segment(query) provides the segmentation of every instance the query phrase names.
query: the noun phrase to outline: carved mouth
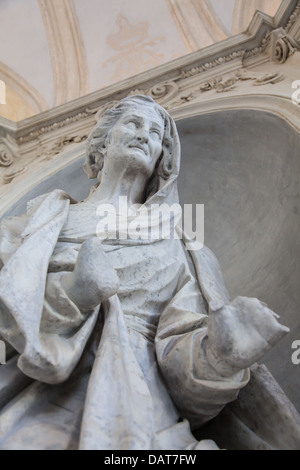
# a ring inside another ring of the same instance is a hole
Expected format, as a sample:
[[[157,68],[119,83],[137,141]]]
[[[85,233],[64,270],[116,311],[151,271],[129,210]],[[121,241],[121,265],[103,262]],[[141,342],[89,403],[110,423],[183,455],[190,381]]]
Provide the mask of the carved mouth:
[[[146,148],[138,144],[133,144],[128,147],[132,149],[136,149],[141,150],[146,156],[148,153],[146,149],[144,149]]]

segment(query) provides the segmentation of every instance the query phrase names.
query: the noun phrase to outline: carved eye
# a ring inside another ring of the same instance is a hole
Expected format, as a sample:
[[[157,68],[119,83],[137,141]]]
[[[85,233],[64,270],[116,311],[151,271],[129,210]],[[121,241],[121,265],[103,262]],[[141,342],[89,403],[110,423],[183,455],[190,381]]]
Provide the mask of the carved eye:
[[[127,126],[134,129],[138,129],[139,125],[139,123],[135,120],[131,120],[127,122]]]
[[[160,131],[157,129],[153,128],[152,130],[151,128],[151,132],[150,130],[151,134],[152,134],[156,137],[160,139],[162,138]]]

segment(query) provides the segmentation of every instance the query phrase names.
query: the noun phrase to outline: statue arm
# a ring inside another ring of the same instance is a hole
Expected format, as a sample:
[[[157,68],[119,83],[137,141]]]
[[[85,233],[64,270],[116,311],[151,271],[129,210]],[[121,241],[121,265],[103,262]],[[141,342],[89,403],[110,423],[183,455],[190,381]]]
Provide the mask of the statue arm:
[[[119,280],[116,272],[109,263],[103,250],[101,240],[95,238],[91,238],[83,243],[81,248],[73,271],[65,274],[62,280],[62,284],[69,298],[83,311],[88,311],[93,309],[98,305],[116,293],[119,288]]]
[[[215,275],[216,269],[208,258],[196,266],[199,284],[190,273],[187,267],[175,296],[161,315],[156,338],[156,349],[158,361],[174,401],[194,427],[198,427],[218,414],[227,403],[236,399],[240,389],[246,385],[249,379],[249,367],[260,358],[278,341],[287,333],[288,329],[279,324],[274,313],[258,300],[240,297],[231,302],[226,290],[219,266]],[[206,270],[204,262],[209,262]],[[203,256],[208,256],[204,251]]]
[[[60,192],[54,192],[44,198],[42,202],[24,222],[19,218],[3,223],[1,228],[0,245],[0,256],[3,266],[0,272],[0,333],[6,341],[14,347],[19,354],[18,366],[25,375],[47,383],[59,383],[67,379],[80,359],[82,352],[91,333],[98,315],[99,307],[87,312],[81,312],[77,305],[69,298],[62,285],[62,278],[65,273],[48,273],[50,260],[57,242],[60,231],[68,216],[69,200]],[[17,226],[20,222],[20,231]]]
[[[217,259],[211,250],[205,246],[200,251],[191,253],[196,271],[200,288],[207,301],[209,314],[208,321],[208,330],[205,348],[209,362],[221,376],[230,376],[235,373],[250,366],[263,357],[265,353],[288,333],[289,329],[278,322],[279,316],[256,298],[238,297],[231,301],[224,280],[221,268]]]
[[[184,417],[188,419],[192,427],[197,428],[217,415],[227,403],[236,399],[240,389],[246,385],[250,377],[248,368],[228,377],[221,376],[208,361],[206,350],[208,317],[204,303],[199,302],[199,296],[195,282],[191,277],[178,291],[160,317],[156,338],[156,351],[158,363],[167,385],[170,395]]]

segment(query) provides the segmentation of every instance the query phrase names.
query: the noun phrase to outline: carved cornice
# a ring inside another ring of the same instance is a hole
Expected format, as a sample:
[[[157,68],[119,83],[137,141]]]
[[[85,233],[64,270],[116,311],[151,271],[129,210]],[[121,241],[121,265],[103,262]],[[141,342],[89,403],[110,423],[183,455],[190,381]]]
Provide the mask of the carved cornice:
[[[89,116],[97,113],[98,109],[92,109],[86,108],[85,111],[78,113],[74,115],[55,122],[49,125],[44,126],[33,131],[26,135],[21,137],[17,139],[18,144],[23,144],[29,142],[38,138],[46,134],[57,130],[65,127],[71,124],[79,121]]]
[[[105,110],[121,99],[132,94],[148,94],[167,109],[176,120],[222,110],[242,109],[252,109],[268,111],[283,118],[299,131],[299,107],[292,100],[292,83],[299,66],[300,55],[292,53],[298,43],[300,28],[300,1],[284,1],[285,8],[281,8],[274,21],[262,14],[256,14],[247,34],[243,34],[214,45],[103,89],[16,123],[0,118],[0,186],[1,210],[5,211],[31,188],[77,159],[83,157],[85,152],[85,141],[95,122]],[[278,38],[291,41],[287,49],[289,58],[287,66],[277,61],[271,62]]]
[[[25,173],[27,173],[26,172],[28,168],[27,166],[24,166],[15,170],[10,171],[3,175],[3,184],[6,184],[4,185],[11,183],[16,177]]]
[[[197,67],[194,67],[190,69],[184,70],[181,71],[181,77],[182,79],[194,76],[200,74],[216,67],[222,65],[238,58],[244,59],[246,53],[245,49],[240,49],[242,50],[235,51],[225,56],[221,56],[216,59],[212,61],[206,62],[204,64]]]
[[[20,174],[20,168],[16,169],[11,169],[14,165],[14,163],[20,159],[19,151],[14,138],[7,133],[5,137],[0,137],[0,173],[2,177],[2,182],[5,184],[9,183],[14,178],[10,175]]]
[[[132,91],[128,96],[135,94],[144,94],[152,97],[170,111],[179,107],[188,102],[192,102],[202,94],[208,91],[214,90],[218,93],[223,93],[234,90],[241,82],[249,81],[254,86],[261,86],[278,83],[284,79],[283,73],[276,72],[276,71],[263,74],[250,71],[244,68],[239,68],[235,74],[225,78],[221,76],[207,81],[203,83],[198,83],[198,85],[193,87],[191,91],[178,93],[179,87],[174,81],[165,82],[157,86],[147,90],[140,89]],[[104,112],[115,105],[117,101],[113,100],[100,107],[95,116],[95,121],[97,121]]]
[[[270,58],[275,62],[281,63],[281,64],[285,63],[288,58],[296,52],[300,50],[300,42],[298,41],[289,34],[288,34],[286,30],[282,28],[280,28],[270,33]]]
[[[253,81],[253,86],[259,86],[277,83],[283,79],[283,74],[276,72],[265,74],[259,74],[251,72],[244,68],[239,68],[235,75],[226,78],[218,77],[203,83],[199,83],[192,91],[187,94],[183,92],[179,93],[179,82],[184,78],[188,78],[193,76],[198,73],[196,69],[190,73],[182,74],[174,80],[166,81],[160,83],[150,88],[142,88],[131,90],[126,96],[137,94],[142,94],[150,96],[159,103],[163,105],[166,109],[170,110],[196,98],[200,94],[213,89],[218,93],[226,92],[231,90],[236,87],[238,83],[246,80]],[[33,140],[38,139],[49,132],[61,129],[70,124],[78,122],[87,117],[92,117],[95,123],[105,111],[115,105],[119,101],[115,100],[110,100],[98,107],[92,108],[86,108],[84,112],[81,112],[73,116],[36,130],[18,140],[19,144],[27,143]],[[53,143],[52,147],[44,149],[43,146],[38,148],[38,155],[45,154],[49,155],[58,153],[64,146],[74,142],[82,142],[87,138],[87,134],[81,136],[63,137]]]
[[[300,14],[300,0],[299,0],[291,16],[290,16],[288,21],[285,27],[285,31],[288,33],[299,18]]]
[[[14,139],[8,134],[4,137],[0,137],[0,167],[8,167],[12,165],[14,160],[14,159],[19,157],[18,148],[16,144]]]
[[[211,46],[202,51],[187,56],[155,69],[88,95],[34,118],[19,123],[17,132],[18,144],[29,149],[34,148],[28,145],[38,139],[50,141],[49,135],[53,135],[52,140],[54,149],[56,148],[58,139],[66,139],[66,143],[74,134],[74,129],[80,129],[81,123],[85,123],[82,127],[86,130],[92,127],[94,122],[104,110],[111,106],[112,102],[134,93],[148,94],[161,104],[170,110],[192,99],[205,91],[206,86],[211,80],[215,80],[218,85],[214,90],[220,92],[227,90],[227,84],[222,88],[227,80],[235,80],[235,86],[243,81],[234,74],[240,69],[247,69],[249,62],[252,68],[257,63],[268,62],[269,58],[266,53],[271,43],[271,32],[277,30],[281,22],[290,31],[295,24],[300,21],[300,1],[288,3],[290,16],[286,14],[287,9],[281,11],[280,21],[270,22],[270,18],[262,14],[257,13],[249,29],[251,36],[243,34],[235,38],[231,38],[217,45]],[[275,81],[278,77],[275,71],[271,71],[269,79]],[[261,84],[267,84],[269,80],[262,75],[256,79],[261,79]],[[228,77],[231,71],[233,75]],[[47,143],[47,152],[49,148]]]

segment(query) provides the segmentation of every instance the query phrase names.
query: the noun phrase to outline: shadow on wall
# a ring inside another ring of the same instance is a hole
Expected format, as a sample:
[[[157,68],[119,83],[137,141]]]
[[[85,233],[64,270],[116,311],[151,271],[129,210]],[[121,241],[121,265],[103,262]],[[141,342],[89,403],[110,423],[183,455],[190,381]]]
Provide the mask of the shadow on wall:
[[[215,252],[222,266],[227,286],[231,296],[241,295],[257,297],[281,316],[281,322],[291,328],[291,333],[264,358],[264,362],[300,413],[299,389],[300,385],[300,365],[293,364],[291,358],[293,351],[291,347],[294,340],[300,339],[300,291],[299,287],[300,271],[300,184],[299,180],[300,162],[299,157],[300,135],[283,120],[269,113],[258,111],[240,110],[221,112],[185,119],[177,123],[182,145],[182,161],[179,188],[181,204],[205,204],[205,243]],[[82,158],[39,185],[14,205],[7,215],[19,214],[25,211],[26,201],[57,188],[64,190],[77,200],[83,200],[88,194],[93,183],[83,174]]]
[[[207,115],[180,121],[178,127],[182,144],[182,170],[179,180],[179,191],[182,203],[205,203],[205,243],[215,252],[222,266],[227,286],[232,297],[237,295],[254,296],[267,303],[281,318],[281,322],[290,328],[291,332],[264,358],[264,362],[299,411],[300,365],[293,365],[291,358],[293,352],[291,345],[295,339],[300,339],[300,291],[299,287],[300,271],[300,187],[299,177],[300,163],[299,157],[300,135],[283,120],[269,113],[240,110]]]

